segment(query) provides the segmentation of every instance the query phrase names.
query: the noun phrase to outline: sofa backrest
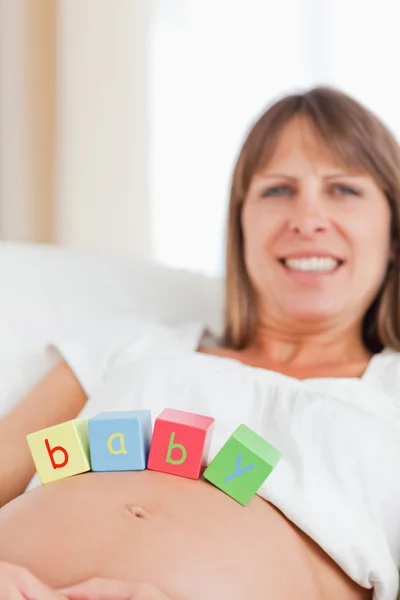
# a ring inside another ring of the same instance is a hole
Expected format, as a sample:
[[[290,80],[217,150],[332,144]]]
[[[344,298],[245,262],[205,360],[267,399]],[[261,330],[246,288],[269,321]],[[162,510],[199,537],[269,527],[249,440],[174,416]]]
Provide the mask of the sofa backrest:
[[[219,334],[222,324],[223,296],[223,281],[188,271],[171,269],[165,266],[104,251],[80,250],[57,246],[1,242],[0,247],[0,354],[34,349],[48,339],[61,331],[101,319],[137,312],[171,325],[193,320],[201,320]]]

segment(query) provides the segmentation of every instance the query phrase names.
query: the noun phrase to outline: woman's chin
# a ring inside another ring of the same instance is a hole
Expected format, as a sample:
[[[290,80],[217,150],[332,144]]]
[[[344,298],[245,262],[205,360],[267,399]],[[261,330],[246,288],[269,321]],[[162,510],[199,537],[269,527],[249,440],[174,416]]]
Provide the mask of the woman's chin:
[[[331,302],[326,302],[316,305],[315,303],[311,305],[307,303],[298,302],[294,305],[282,307],[290,319],[294,321],[298,324],[305,323],[309,328],[310,324],[316,326],[319,324],[323,325],[325,323],[331,322],[339,312],[337,307],[333,306]]]

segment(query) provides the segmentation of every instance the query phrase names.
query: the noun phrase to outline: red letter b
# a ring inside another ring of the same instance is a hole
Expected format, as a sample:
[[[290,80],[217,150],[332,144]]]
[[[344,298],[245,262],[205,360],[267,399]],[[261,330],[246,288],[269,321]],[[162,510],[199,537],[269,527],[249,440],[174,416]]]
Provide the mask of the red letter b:
[[[52,449],[50,446],[48,439],[45,439],[45,443],[52,465],[54,469],[61,468],[65,467],[69,460],[69,456],[67,450],[61,446],[57,446]],[[64,459],[62,463],[57,464],[54,459],[53,454],[58,451],[61,451],[64,455]]]

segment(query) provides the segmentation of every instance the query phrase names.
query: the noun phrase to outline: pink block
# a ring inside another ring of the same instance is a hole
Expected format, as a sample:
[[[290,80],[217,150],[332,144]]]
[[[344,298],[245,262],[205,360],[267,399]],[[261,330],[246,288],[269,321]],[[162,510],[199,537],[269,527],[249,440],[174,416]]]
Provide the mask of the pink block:
[[[156,418],[153,433],[147,466],[148,469],[194,479],[198,479],[206,466],[209,448],[211,440],[214,418],[174,409],[167,408]]]

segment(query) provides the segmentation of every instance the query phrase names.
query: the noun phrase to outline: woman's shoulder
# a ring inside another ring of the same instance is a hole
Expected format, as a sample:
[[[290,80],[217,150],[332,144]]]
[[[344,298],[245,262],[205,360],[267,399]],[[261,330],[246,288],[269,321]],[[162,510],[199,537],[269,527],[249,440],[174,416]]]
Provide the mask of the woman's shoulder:
[[[166,324],[143,315],[133,315],[129,314],[106,318],[97,322],[93,322],[84,327],[77,327],[73,330],[59,334],[49,341],[48,348],[51,353],[64,360],[70,367],[88,395],[96,388],[107,372],[122,364],[147,355],[183,350],[187,351],[196,349],[199,344],[205,329],[204,325],[199,322],[187,322],[180,324]]]

